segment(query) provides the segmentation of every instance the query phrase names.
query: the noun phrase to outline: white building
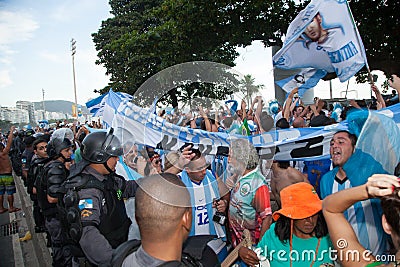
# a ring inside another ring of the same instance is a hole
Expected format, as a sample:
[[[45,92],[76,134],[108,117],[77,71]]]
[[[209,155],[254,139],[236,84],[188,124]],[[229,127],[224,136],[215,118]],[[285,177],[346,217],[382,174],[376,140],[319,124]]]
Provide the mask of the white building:
[[[53,112],[45,111],[45,115],[43,111],[44,110],[35,110],[34,114],[35,118],[36,121],[41,120],[62,120],[71,118],[71,116],[70,114],[66,114],[59,112]]]
[[[4,120],[9,121],[12,123],[29,123],[30,117],[29,119],[29,114],[28,110],[20,109],[21,108],[7,107],[0,107],[0,120]]]
[[[32,102],[26,101],[17,101],[16,104],[16,108],[17,108],[28,111],[29,117],[28,123],[35,124],[34,110],[34,106]]]

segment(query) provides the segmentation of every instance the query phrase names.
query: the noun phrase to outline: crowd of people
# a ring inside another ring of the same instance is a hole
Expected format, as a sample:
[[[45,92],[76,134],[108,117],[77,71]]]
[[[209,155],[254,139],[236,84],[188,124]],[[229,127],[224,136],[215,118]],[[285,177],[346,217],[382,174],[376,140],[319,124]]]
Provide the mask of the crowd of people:
[[[44,131],[40,129],[19,131],[12,127],[0,145],[0,214],[21,210],[14,206],[13,196],[16,192],[14,179],[22,179],[32,201],[32,211],[35,224],[34,232],[46,234],[52,252],[53,266],[303,266],[333,266],[337,263],[343,266],[396,266],[399,260],[400,184],[397,169],[390,173],[363,172],[364,178],[356,177],[359,173],[349,170],[349,164],[354,168],[363,168],[364,162],[360,162],[355,151],[358,135],[345,130],[337,131],[330,142],[330,159],[301,162],[261,160],[257,151],[247,136],[270,131],[274,128],[305,127],[323,126],[344,120],[351,109],[329,108],[326,102],[318,99],[311,105],[303,106],[296,89],[291,92],[282,108],[272,103],[266,108],[261,97],[256,97],[248,109],[244,100],[239,107],[235,101],[227,101],[226,108],[211,114],[199,107],[197,118],[190,112],[183,116],[175,114],[159,114],[173,123],[212,132],[223,131],[244,136],[231,140],[228,151],[217,156],[203,154],[194,144],[186,144],[176,151],[165,151],[129,140],[122,143],[112,127],[107,130],[96,130],[86,125],[57,125],[57,129]],[[390,101],[385,101],[375,86],[371,88],[376,94],[376,108],[384,108]],[[400,92],[400,78],[394,75],[389,85]],[[352,100],[352,109],[366,108]],[[6,194],[8,204],[6,208],[4,198]]]

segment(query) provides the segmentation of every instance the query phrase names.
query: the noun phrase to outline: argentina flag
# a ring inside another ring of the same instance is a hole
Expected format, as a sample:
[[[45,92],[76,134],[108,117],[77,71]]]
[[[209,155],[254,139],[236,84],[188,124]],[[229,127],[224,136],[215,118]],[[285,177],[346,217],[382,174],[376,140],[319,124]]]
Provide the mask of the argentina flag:
[[[87,102],[86,103],[86,107],[88,108],[89,112],[93,114],[94,118],[95,117],[103,116],[104,109],[108,100],[111,104],[114,103],[118,102],[119,104],[119,100],[128,100],[128,101],[132,100],[132,96],[126,93],[122,92],[118,92],[114,93],[110,88],[109,92]],[[108,98],[110,98],[111,97],[110,101]]]
[[[368,173],[375,172],[391,173],[398,162],[400,157],[400,107],[400,103],[378,111],[370,111],[361,116],[357,114],[354,120],[350,115],[349,119],[338,124],[321,127],[295,128],[274,130],[251,136],[243,136],[221,132],[209,132],[175,125],[149,111],[121,98],[115,93],[110,91],[104,108],[103,125],[109,126],[129,132],[129,137],[134,136],[135,143],[161,148],[167,151],[178,150],[186,143],[194,143],[203,154],[218,155],[218,151],[229,149],[230,139],[235,138],[246,138],[257,148],[261,158],[269,158],[273,156],[275,160],[311,161],[330,158],[329,150],[332,137],[337,130],[349,130],[359,136],[355,154],[351,159],[365,163],[362,168],[354,168],[355,164],[345,164],[346,172],[356,172],[360,183],[365,182]]]
[[[328,73],[324,70],[320,70],[309,68],[307,68],[302,71],[296,75],[294,75],[285,79],[278,81],[274,82],[289,94],[294,88],[298,88],[298,94],[301,98],[304,95],[305,91],[316,86],[321,78],[322,78]]]
[[[368,111],[359,111],[349,114],[347,122],[349,131],[355,134],[358,138],[354,153],[347,163],[345,164],[344,169],[349,177],[353,177],[352,182],[353,186],[364,184],[371,175],[377,173],[384,173],[393,174],[396,167],[400,161],[400,131],[399,127],[394,119],[387,116],[385,110],[381,113]]]
[[[88,109],[90,113],[95,113],[103,106],[104,102],[103,100],[106,95],[105,93],[104,95],[100,95],[100,96],[87,102],[86,101],[86,106]]]
[[[364,47],[356,27],[353,21],[348,4],[346,0],[312,0],[305,9],[301,11],[289,26],[283,46],[273,57],[273,65],[278,68],[285,69],[308,68],[322,69],[328,72],[335,72],[341,82],[345,82],[357,73],[367,62]]]

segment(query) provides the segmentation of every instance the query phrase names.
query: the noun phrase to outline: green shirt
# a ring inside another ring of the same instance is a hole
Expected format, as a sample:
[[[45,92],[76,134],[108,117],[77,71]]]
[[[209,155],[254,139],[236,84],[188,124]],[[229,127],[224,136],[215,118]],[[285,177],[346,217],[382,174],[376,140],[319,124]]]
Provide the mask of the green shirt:
[[[334,263],[331,259],[333,256],[333,247],[329,235],[322,237],[319,245],[317,258],[315,256],[319,238],[313,237],[306,239],[299,238],[293,234],[292,243],[292,253],[290,254],[290,243],[289,239],[285,244],[281,242],[275,232],[275,222],[264,235],[258,244],[257,247],[262,249],[262,255],[269,259],[271,267],[286,267],[290,266],[290,255],[292,256],[292,266],[301,267],[309,267],[315,258],[313,266],[319,266],[325,263]]]

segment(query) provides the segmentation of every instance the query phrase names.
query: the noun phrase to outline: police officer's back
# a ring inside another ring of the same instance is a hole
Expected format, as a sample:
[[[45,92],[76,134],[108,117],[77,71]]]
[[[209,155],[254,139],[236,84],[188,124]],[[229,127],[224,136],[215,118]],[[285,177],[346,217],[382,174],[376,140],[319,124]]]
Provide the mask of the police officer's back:
[[[122,147],[120,142],[114,134],[112,127],[109,132],[94,132],[85,137],[82,143],[81,152],[83,160],[75,165],[71,169],[70,176],[65,184],[66,194],[64,201],[66,206],[67,214],[73,215],[75,210],[79,211],[76,221],[72,222],[69,231],[71,238],[78,242],[87,260],[92,264],[106,266],[111,264],[113,249],[122,243],[127,240],[129,227],[131,222],[126,213],[123,197],[127,197],[134,196],[137,186],[136,181],[127,181],[122,177],[115,174],[115,168],[119,156],[122,155]],[[74,215],[69,218],[75,218]]]

